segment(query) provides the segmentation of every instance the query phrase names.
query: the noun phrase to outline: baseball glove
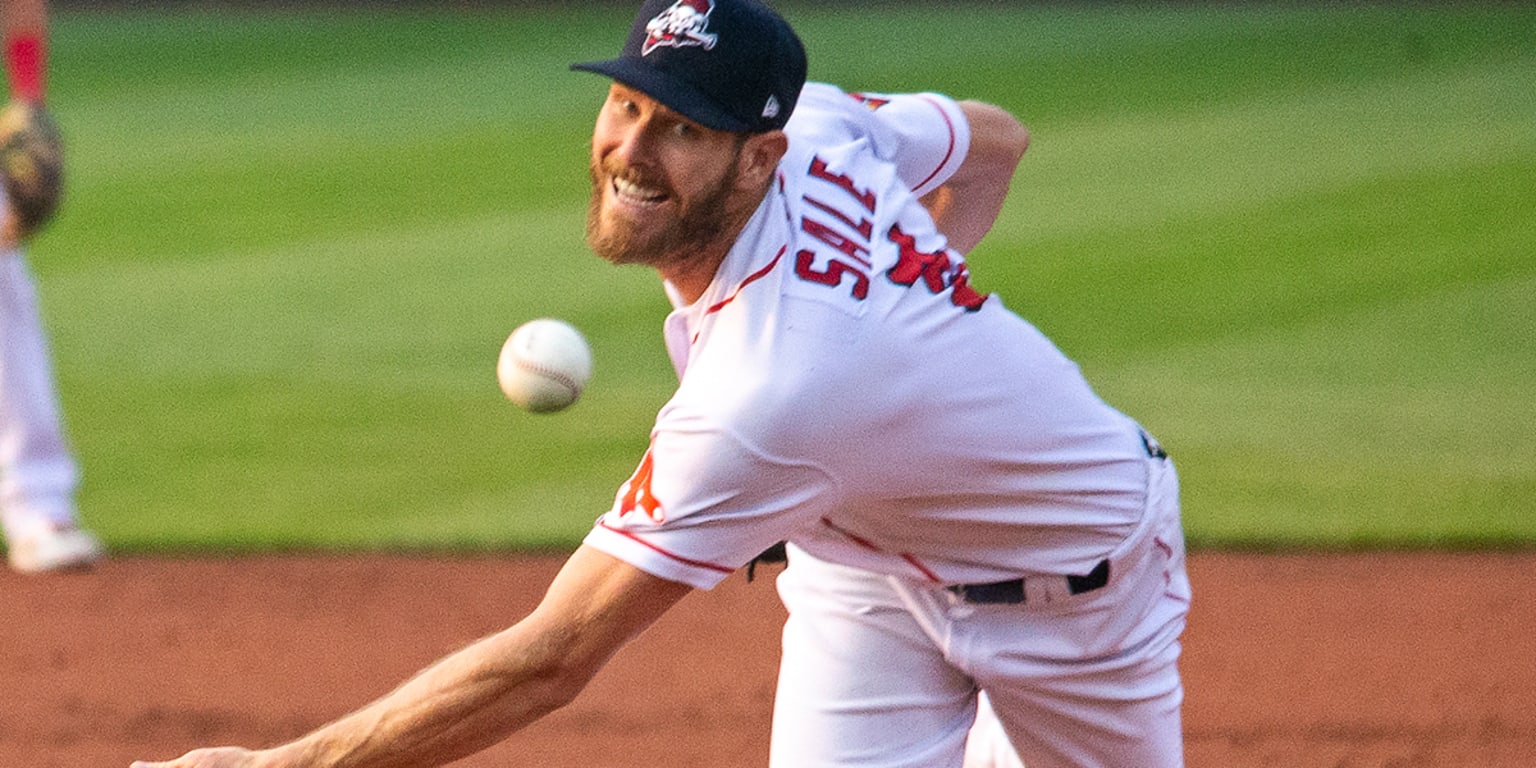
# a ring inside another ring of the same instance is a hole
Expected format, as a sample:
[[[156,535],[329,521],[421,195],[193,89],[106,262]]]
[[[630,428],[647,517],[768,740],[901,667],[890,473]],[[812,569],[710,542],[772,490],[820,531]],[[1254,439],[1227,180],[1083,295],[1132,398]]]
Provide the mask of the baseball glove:
[[[0,111],[0,182],[3,186],[11,209],[16,217],[16,237],[24,239],[40,230],[54,215],[62,194],[62,142],[57,127],[42,105],[22,100],[13,100]]]

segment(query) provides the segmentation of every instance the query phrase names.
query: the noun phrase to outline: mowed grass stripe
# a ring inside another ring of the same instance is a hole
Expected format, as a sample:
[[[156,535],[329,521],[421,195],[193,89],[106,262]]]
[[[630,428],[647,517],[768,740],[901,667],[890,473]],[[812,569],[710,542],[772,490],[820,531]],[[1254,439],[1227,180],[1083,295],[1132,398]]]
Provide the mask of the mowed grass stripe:
[[[1197,542],[1212,544],[1498,544],[1530,539],[1525,501],[1535,489],[1529,436],[1536,433],[1536,400],[1529,398],[1536,362],[1522,338],[1536,322],[1536,273],[1449,288],[1317,322],[1189,347],[1107,371],[1115,395],[1148,403],[1146,420],[1175,425],[1172,443],[1184,475],[1189,523]]]
[[[674,384],[657,331],[666,305],[649,273],[603,266],[580,245],[587,138],[602,79],[565,72],[567,62],[612,54],[590,30],[624,28],[630,8],[379,12],[161,11],[62,14],[57,29],[52,99],[71,144],[71,200],[34,252],[74,438],[86,469],[85,518],[123,549],[304,546],[568,546],[589,527],[640,456],[652,417]],[[1115,7],[883,6],[875,12],[789,4],[813,52],[812,75],[864,89],[936,89],[1004,104],[1027,118],[1038,137],[999,227],[974,256],[977,282],[1037,322],[1081,362],[1109,400],[1149,424],[1174,450],[1184,474],[1191,536],[1207,544],[1416,544],[1536,541],[1536,519],[1523,507],[1536,475],[1530,318],[1536,163],[1536,11],[1513,7]],[[550,419],[515,413],[494,389],[494,350],[516,321],[560,314],[585,329],[596,347],[597,377],[576,410]]]

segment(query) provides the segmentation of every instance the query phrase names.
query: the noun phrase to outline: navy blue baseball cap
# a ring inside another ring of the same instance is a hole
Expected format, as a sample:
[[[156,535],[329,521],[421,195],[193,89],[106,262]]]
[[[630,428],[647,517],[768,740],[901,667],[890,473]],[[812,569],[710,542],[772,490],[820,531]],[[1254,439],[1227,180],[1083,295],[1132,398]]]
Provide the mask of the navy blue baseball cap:
[[[807,74],[805,48],[788,23],[774,11],[757,0],[646,0],[641,6],[619,58],[571,65],[571,69],[599,73],[644,93],[695,122],[714,129],[735,132],[758,133],[782,128],[791,115]]]

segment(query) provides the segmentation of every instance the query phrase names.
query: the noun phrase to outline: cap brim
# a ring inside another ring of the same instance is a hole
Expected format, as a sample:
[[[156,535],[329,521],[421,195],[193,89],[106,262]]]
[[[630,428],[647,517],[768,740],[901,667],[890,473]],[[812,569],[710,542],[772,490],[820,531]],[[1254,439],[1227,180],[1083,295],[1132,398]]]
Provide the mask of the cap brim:
[[[622,58],[572,64],[569,69],[605,75],[616,81],[640,91],[693,121],[712,129],[733,132],[749,132],[752,127],[717,108],[701,93],[685,82],[663,71],[630,58]]]

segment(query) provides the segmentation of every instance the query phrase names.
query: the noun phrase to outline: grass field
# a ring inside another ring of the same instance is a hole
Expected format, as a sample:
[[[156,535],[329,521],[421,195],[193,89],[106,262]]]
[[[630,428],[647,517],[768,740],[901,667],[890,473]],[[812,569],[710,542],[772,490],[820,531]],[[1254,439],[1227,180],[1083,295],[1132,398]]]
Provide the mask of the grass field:
[[[675,383],[659,340],[665,304],[652,273],[605,266],[581,245],[587,136],[604,82],[565,65],[614,53],[631,10],[606,6],[574,10],[310,11],[206,10],[58,11],[54,25],[51,102],[69,143],[71,195],[59,220],[32,248],[74,443],[84,466],[83,517],[121,551],[290,547],[566,547],[586,531],[643,451],[650,422]],[[972,258],[977,283],[1035,322],[1081,363],[1106,398],[1153,429],[1180,461],[1188,532],[1199,545],[1529,545],[1536,535],[1536,10],[1518,6],[1180,5],[1075,7],[932,4],[853,10],[784,3],[811,50],[811,77],[866,90],[934,90],[997,102],[1024,116],[1036,136],[1000,225]],[[598,370],[585,400],[558,416],[521,415],[502,399],[493,380],[496,350],[513,325],[540,314],[567,317],[590,334]]]

